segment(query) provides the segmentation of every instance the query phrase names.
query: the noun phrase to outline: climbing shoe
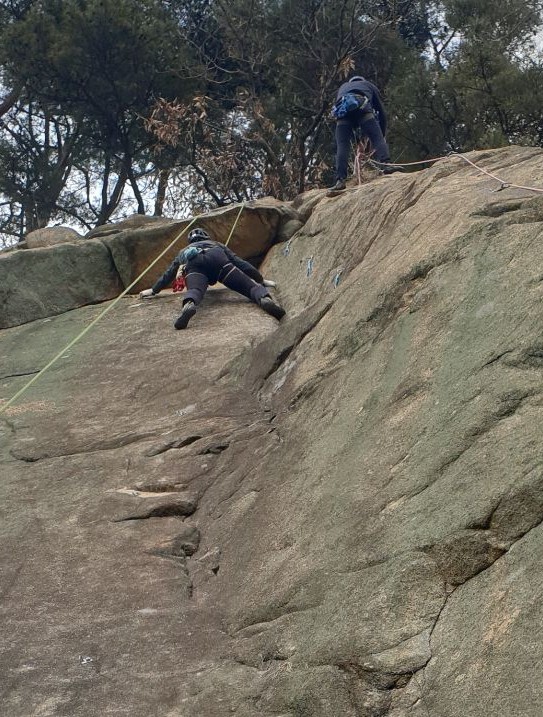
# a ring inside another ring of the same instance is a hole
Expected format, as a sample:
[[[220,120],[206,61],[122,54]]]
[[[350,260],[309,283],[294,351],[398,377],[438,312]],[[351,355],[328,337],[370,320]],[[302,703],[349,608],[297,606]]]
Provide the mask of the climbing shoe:
[[[279,305],[274,302],[270,296],[267,295],[262,297],[259,301],[259,306],[267,313],[275,318],[279,320],[286,314],[285,310]]]
[[[181,313],[174,323],[175,329],[180,330],[186,328],[190,320],[195,314],[197,309],[195,303],[191,301],[187,301],[184,305]]]
[[[330,186],[330,191],[342,191],[346,189],[346,184],[345,180],[338,179],[335,184],[331,187]]]
[[[384,166],[381,171],[383,175],[389,175],[396,172],[404,172],[403,168],[399,166],[392,166],[388,165],[390,166]]]

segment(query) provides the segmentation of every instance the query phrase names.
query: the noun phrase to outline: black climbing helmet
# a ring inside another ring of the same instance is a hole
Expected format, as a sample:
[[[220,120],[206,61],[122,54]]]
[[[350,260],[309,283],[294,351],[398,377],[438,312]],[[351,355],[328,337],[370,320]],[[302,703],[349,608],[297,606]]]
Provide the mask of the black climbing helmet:
[[[209,234],[204,230],[200,228],[195,228],[189,233],[188,238],[188,243],[196,242],[197,241],[210,240],[211,238]]]

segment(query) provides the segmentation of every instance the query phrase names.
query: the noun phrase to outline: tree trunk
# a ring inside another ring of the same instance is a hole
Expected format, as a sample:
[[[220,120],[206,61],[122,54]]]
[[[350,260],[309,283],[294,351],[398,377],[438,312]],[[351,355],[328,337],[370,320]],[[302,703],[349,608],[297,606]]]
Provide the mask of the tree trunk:
[[[158,183],[153,216],[163,216],[163,211],[170,174],[170,169],[160,169],[158,172]]]

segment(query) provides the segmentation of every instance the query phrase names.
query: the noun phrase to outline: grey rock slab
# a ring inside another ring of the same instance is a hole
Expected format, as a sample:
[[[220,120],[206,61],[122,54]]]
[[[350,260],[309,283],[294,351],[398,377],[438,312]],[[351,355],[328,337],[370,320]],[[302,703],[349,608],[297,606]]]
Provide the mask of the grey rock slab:
[[[118,295],[122,289],[121,281],[108,251],[98,240],[74,244],[65,243],[55,246],[15,251],[0,255],[0,328],[7,328],[38,319],[60,314],[81,306],[105,301]]]
[[[146,449],[171,431],[174,436],[232,434],[241,447],[244,430],[262,419],[258,406],[251,395],[214,384],[222,369],[249,342],[274,330],[275,321],[254,306],[226,291],[212,291],[199,312],[194,330],[181,335],[171,326],[179,305],[177,297],[166,298],[158,305],[148,306],[126,298],[0,417],[0,532],[4,549],[0,562],[4,638],[0,654],[0,670],[4,676],[1,713],[22,717],[32,714],[83,716],[113,714],[147,717],[151,714],[185,714],[183,686],[209,656],[226,649],[229,640],[214,605],[206,606],[201,594],[192,598],[191,555],[198,551],[200,529],[185,516],[196,508],[196,497],[238,464],[233,453],[217,475],[214,462],[224,455],[182,456],[191,446],[148,457]],[[98,314],[99,307],[88,307],[0,332],[0,362],[5,372],[0,383],[0,396],[5,401],[29,379],[23,374],[42,366]],[[213,334],[211,344],[202,338]]]
[[[118,522],[129,520],[140,520],[154,517],[177,516],[181,517],[193,515],[198,503],[198,496],[187,492],[180,492],[172,491],[159,494],[131,490],[118,494],[118,512],[114,520]]]
[[[51,246],[62,243],[72,243],[84,238],[76,231],[68,227],[48,227],[46,228],[38,229],[28,233],[25,237],[26,248],[31,249],[47,246]]]
[[[318,662],[387,653],[394,634],[400,643],[430,630],[447,593],[459,583],[469,584],[501,562],[511,540],[537,524],[541,514],[537,493],[541,455],[541,383],[539,354],[541,278],[538,214],[516,225],[513,210],[497,217],[471,217],[470,213],[487,204],[491,181],[456,164],[414,177],[400,177],[393,188],[364,187],[345,200],[342,213],[320,201],[308,223],[291,244],[290,255],[275,247],[264,266],[281,278],[278,291],[297,317],[259,347],[247,370],[249,381],[269,402],[281,449],[272,452],[246,490],[221,508],[204,532],[207,542],[221,546],[221,567],[215,584],[228,606],[230,628],[243,639],[235,647],[238,658],[256,667],[261,659]],[[336,576],[359,571],[375,587],[399,582],[399,564],[411,573],[410,551],[422,551],[433,576],[430,590],[418,600],[430,609],[425,623],[396,610],[384,624],[372,610],[372,637],[381,643],[367,650],[369,638],[357,639],[361,609],[356,622],[340,596],[352,594],[354,605],[372,604],[365,593],[357,603],[357,590]],[[304,258],[319,250],[327,271],[347,255],[354,264],[339,288],[304,276]],[[508,153],[510,176],[526,184],[540,161],[541,152],[516,149]],[[416,680],[398,689],[396,704],[415,705],[420,691]],[[368,246],[369,213],[376,211],[374,196],[382,213],[376,241]],[[413,650],[410,669],[419,671],[429,652]],[[489,170],[506,163],[499,151],[482,159]],[[307,304],[313,304],[317,322],[306,322]]]
[[[109,235],[116,234],[128,229],[137,229],[143,227],[150,227],[160,225],[170,225],[173,220],[162,217],[152,217],[138,214],[134,214],[125,219],[117,222],[105,224],[95,228],[86,234],[86,239],[98,238],[102,238]]]
[[[29,234],[25,245],[28,249],[0,253],[0,329],[63,313],[71,309],[108,300],[116,296],[141,276],[133,288],[133,294],[152,285],[186,244],[186,230],[191,222],[135,215],[121,222],[96,228],[83,238],[69,228],[45,228]],[[207,229],[215,239],[225,242],[242,257],[258,263],[274,243],[282,240],[278,235],[279,230],[292,234],[301,224],[295,211],[285,204],[262,201],[247,204],[239,218],[234,233],[230,235],[238,216],[239,207],[221,208],[199,218],[197,224]],[[155,261],[172,241],[172,247],[159,260]]]
[[[8,588],[2,602],[9,636],[0,668],[9,676],[5,713],[20,717],[41,710],[87,716],[91,688],[97,715],[108,709],[143,717],[151,714],[256,717],[372,716],[421,717],[539,714],[541,649],[539,602],[542,504],[539,499],[542,465],[541,208],[530,194],[510,187],[495,197],[496,181],[455,158],[423,172],[376,180],[333,199],[318,197],[306,224],[287,245],[272,247],[264,266],[290,313],[281,325],[228,291],[211,291],[186,332],[172,330],[180,299],[170,295],[149,303],[124,299],[107,324],[95,331],[0,420],[2,540],[1,570]],[[9,397],[58,345],[96,315],[96,306],[0,333],[1,398]],[[478,164],[512,182],[527,185],[540,175],[541,149],[509,148],[470,155]],[[184,493],[198,497],[193,515],[155,516],[117,522],[119,500],[137,504]],[[46,657],[33,677],[36,653]]]
[[[276,240],[277,231],[284,214],[281,207],[273,204],[258,203],[244,208],[232,235],[231,232],[238,217],[239,207],[221,208],[200,217],[193,223],[189,220],[178,221],[172,220],[145,224],[141,226],[118,227],[122,230],[100,235],[104,243],[109,249],[125,287],[129,286],[149,267],[145,275],[133,288],[133,292],[138,292],[152,285],[164,271],[177,254],[187,243],[187,236],[189,225],[202,227],[216,240],[225,243],[236,253],[244,258],[257,262],[263,257]],[[158,257],[173,242],[172,246],[159,260],[155,262]]]
[[[418,717],[429,713],[451,717],[480,714],[533,717],[540,714],[543,697],[543,687],[540,679],[542,627],[541,602],[540,597],[543,586],[540,566],[542,555],[542,530],[540,525],[516,543],[507,554],[486,571],[456,590],[449,599],[433,633],[431,646],[433,658],[420,677],[423,688],[420,703],[408,714]]]
[[[307,714],[316,717],[356,717],[361,714],[360,709],[363,705],[353,698],[352,679],[338,667],[324,666],[308,669],[293,669],[288,662],[280,662],[268,666],[262,680],[264,684],[264,691],[259,703],[263,710],[269,710],[273,714],[287,714],[292,715]]]
[[[287,309],[297,313],[321,297],[336,293],[333,283],[338,271],[342,270],[340,287],[348,283],[351,272],[363,261],[361,268],[372,277],[366,285],[374,285],[373,276],[382,275],[390,286],[391,270],[397,271],[407,263],[412,266],[425,257],[430,247],[436,252],[489,218],[475,214],[486,206],[493,198],[492,191],[498,188],[498,183],[457,158],[449,158],[424,171],[395,176],[392,183],[389,177],[383,177],[348,191],[332,199],[319,196],[320,190],[314,190],[315,205],[311,215],[291,243],[287,255],[283,245],[274,246],[262,267],[266,274],[280,277],[281,298]],[[507,180],[518,184],[533,183],[532,177],[537,177],[540,160],[539,149],[518,147],[492,151],[485,157],[477,153],[469,155],[474,162],[480,161],[483,169],[505,175]],[[511,188],[501,198],[518,199],[522,208],[534,201],[534,194]],[[500,220],[514,222],[519,212],[510,212]],[[310,275],[308,275],[308,260],[312,258]]]

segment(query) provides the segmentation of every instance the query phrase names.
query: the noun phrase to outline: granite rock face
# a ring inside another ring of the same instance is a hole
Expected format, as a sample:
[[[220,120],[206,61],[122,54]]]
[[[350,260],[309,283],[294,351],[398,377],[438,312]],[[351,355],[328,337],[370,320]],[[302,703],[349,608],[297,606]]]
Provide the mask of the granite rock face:
[[[117,231],[99,234],[111,253],[124,285],[127,286],[137,279],[150,263],[157,256],[178,236],[179,239],[133,288],[134,293],[152,285],[164,271],[177,254],[187,243],[187,235],[190,230],[189,220],[181,221],[164,220],[133,228],[119,225]],[[244,258],[259,263],[276,240],[282,240],[278,235],[281,224],[287,222],[289,218],[288,209],[275,204],[260,202],[256,206],[248,205],[243,211],[229,243],[230,248]],[[239,211],[239,207],[229,207],[209,212],[190,225],[204,228],[214,239],[227,243]]]
[[[91,240],[75,244],[63,243],[55,246],[12,251],[0,254],[0,328],[5,328],[56,315],[84,305],[106,301],[118,295],[123,288],[117,271],[107,248],[99,241]]]
[[[271,248],[263,265],[289,315],[279,324],[243,299],[221,289],[211,291],[186,332],[171,329],[180,301],[171,295],[145,303],[127,298],[0,417],[2,610],[5,636],[0,668],[6,676],[2,710],[9,715],[162,715],[169,717],[459,717],[540,717],[542,700],[541,571],[543,504],[543,338],[541,330],[543,198],[523,189],[505,187],[454,157],[418,174],[387,176],[331,199],[318,192],[299,202],[306,223],[288,242]],[[88,307],[0,333],[0,397],[7,399],[100,310]],[[469,155],[478,165],[513,185],[543,186],[543,151],[511,148]]]
[[[25,240],[26,248],[30,249],[48,246],[52,246],[63,243],[74,243],[84,238],[76,231],[69,227],[58,226],[34,230],[25,236]]]
[[[117,224],[101,226],[90,232],[83,241],[75,231],[68,228],[45,228],[26,236],[25,249],[18,249],[0,254],[0,328],[6,328],[113,298],[133,284],[131,292],[136,293],[152,285],[185,245],[190,220],[181,221],[135,215]],[[289,239],[302,224],[296,209],[268,198],[245,204],[242,214],[239,207],[229,207],[215,210],[195,220],[193,226],[202,226],[217,240],[227,242],[236,253],[258,265],[274,243]],[[172,247],[160,259],[156,260],[173,241]],[[232,235],[231,231],[239,215],[239,220]],[[28,250],[40,248],[40,254]]]

